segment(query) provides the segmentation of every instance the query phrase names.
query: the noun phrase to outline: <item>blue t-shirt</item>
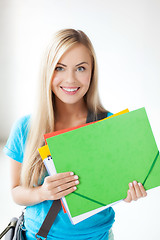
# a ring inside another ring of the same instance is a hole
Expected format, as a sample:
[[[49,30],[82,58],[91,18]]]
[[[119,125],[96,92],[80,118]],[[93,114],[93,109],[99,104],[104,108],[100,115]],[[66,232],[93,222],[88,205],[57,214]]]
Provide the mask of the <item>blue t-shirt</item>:
[[[85,240],[89,239],[96,240],[108,240],[108,233],[114,221],[115,214],[113,209],[110,207],[103,211],[75,225],[72,225],[67,214],[68,213],[64,213],[62,207],[58,214],[51,228],[47,237],[48,240],[63,240],[61,239],[70,240]],[[26,116],[18,120],[13,126],[9,138],[5,147],[4,146],[4,151],[8,156],[17,161],[21,163],[23,162],[23,159],[25,148],[28,132],[29,130],[30,116]],[[36,239],[35,236],[42,224],[51,206],[52,201],[45,201],[38,204],[31,206],[27,206],[24,217],[25,219],[25,228],[27,229],[26,234],[27,239]]]

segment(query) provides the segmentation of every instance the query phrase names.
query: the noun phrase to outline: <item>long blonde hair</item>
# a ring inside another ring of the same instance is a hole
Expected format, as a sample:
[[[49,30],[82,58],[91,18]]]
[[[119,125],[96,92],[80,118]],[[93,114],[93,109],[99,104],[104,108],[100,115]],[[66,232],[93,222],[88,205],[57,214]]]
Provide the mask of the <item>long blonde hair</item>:
[[[44,145],[43,134],[54,131],[54,97],[53,93],[51,89],[51,84],[55,68],[59,60],[65,52],[75,44],[80,43],[87,47],[92,58],[92,73],[90,85],[89,89],[84,98],[86,102],[87,108],[91,111],[96,114],[99,112],[104,112],[105,110],[101,104],[99,99],[98,92],[98,76],[97,63],[95,53],[91,42],[85,33],[79,30],[69,29],[65,29],[57,32],[53,37],[48,47],[43,60],[41,74],[40,73],[39,93],[37,101],[38,105],[30,121],[30,128],[27,140],[26,148],[22,167],[21,176],[21,185],[28,187],[33,187],[34,185],[38,185],[38,180],[42,178],[46,170],[38,152],[38,148]]]

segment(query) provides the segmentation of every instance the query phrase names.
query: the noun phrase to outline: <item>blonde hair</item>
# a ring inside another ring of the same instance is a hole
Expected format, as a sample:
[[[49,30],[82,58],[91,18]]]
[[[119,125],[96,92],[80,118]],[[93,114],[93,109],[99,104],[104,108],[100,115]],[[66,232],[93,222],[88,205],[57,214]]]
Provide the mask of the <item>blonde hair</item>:
[[[42,66],[42,70],[40,76],[39,91],[39,95],[37,101],[38,106],[31,119],[30,124],[30,128],[27,140],[26,148],[22,167],[21,176],[21,185],[28,187],[33,187],[34,185],[38,185],[38,181],[44,176],[46,170],[37,149],[44,145],[43,135],[49,132],[54,132],[54,95],[51,89],[51,84],[55,68],[59,60],[65,52],[75,44],[80,43],[87,47],[91,56],[92,60],[92,73],[90,85],[88,91],[84,97],[88,110],[92,111],[95,115],[99,112],[104,112],[105,110],[101,104],[98,94],[98,76],[97,63],[95,53],[91,42],[85,33],[79,30],[69,29],[65,29],[57,32],[53,37],[48,47],[43,60]]]

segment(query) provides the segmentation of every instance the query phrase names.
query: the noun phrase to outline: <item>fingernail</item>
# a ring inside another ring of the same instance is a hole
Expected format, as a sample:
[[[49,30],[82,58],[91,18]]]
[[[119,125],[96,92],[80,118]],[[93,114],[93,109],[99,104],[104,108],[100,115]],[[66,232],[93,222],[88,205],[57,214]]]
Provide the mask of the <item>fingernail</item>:
[[[141,187],[143,185],[140,183],[137,184]]]
[[[75,174],[74,179],[78,179],[78,176],[76,175]]]
[[[75,184],[78,184],[79,183],[78,179],[76,182],[75,180]]]
[[[78,187],[73,187],[74,190],[78,189],[76,188]]]
[[[132,184],[137,185],[137,182],[135,181],[132,182],[134,183]]]
[[[70,172],[70,175],[74,175],[74,173],[72,172]]]
[[[131,183],[129,183],[130,187],[132,187],[134,185]]]

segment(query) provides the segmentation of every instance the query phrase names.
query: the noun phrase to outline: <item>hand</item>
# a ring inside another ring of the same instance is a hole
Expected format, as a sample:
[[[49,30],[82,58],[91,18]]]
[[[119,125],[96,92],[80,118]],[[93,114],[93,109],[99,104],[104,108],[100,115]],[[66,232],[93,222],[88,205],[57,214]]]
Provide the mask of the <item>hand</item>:
[[[126,202],[131,202],[133,200],[135,201],[142,197],[146,197],[147,195],[147,194],[142,184],[141,183],[137,183],[136,181],[131,182],[133,183],[129,183],[129,189],[127,193],[127,197],[123,200]]]
[[[48,176],[44,179],[44,183],[43,184],[40,188],[40,192],[42,201],[47,200],[56,200],[61,198],[69,194],[77,189],[76,185],[79,184],[78,178],[79,177],[70,172],[66,172],[64,173],[60,173],[56,174],[53,176]]]

